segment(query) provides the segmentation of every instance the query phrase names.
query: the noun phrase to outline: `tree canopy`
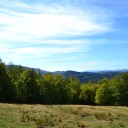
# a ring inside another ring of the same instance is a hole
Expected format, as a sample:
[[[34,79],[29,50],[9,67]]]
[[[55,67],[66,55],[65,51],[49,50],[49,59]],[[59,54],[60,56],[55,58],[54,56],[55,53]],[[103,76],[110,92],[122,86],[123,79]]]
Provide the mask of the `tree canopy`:
[[[68,78],[66,78],[59,74],[55,75],[56,74],[46,73],[45,75],[41,75],[40,71],[37,72],[33,69],[28,69],[24,68],[21,66],[16,66],[11,63],[11,64],[7,66],[0,59],[0,102],[4,102],[27,103],[31,103],[52,104],[82,104],[97,105],[95,104],[102,105],[123,105],[128,106],[128,73],[126,73],[122,75],[115,76],[115,77],[111,79],[105,78],[100,80],[96,83],[90,80],[88,83],[81,83],[79,79],[73,76]]]

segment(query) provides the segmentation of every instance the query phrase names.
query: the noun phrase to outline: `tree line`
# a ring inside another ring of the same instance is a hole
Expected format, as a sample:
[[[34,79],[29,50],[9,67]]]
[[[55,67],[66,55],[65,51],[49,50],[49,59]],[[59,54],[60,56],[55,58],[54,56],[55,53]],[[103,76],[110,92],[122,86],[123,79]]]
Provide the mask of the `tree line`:
[[[15,66],[11,64],[7,66],[0,60],[0,102],[17,103],[25,103],[32,104],[30,103],[49,104],[74,104],[101,105],[123,105],[127,106],[128,104],[128,73],[121,75],[116,76],[112,79],[104,78],[100,80],[96,83],[90,81],[87,83],[81,83],[80,80],[73,76],[68,78],[65,78],[61,75],[55,75],[48,73],[44,74],[46,75],[41,75],[40,71],[36,72],[32,69],[26,69],[19,65],[20,66]]]

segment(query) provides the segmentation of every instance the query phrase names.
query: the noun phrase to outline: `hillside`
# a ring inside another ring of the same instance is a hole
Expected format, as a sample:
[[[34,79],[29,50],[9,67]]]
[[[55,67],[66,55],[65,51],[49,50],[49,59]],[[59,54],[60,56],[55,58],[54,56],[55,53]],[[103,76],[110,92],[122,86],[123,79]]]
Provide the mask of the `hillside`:
[[[94,82],[95,83],[99,80],[103,78],[107,78],[111,79],[118,75],[120,75],[128,72],[128,70],[118,70],[102,71],[93,71],[79,72],[70,70],[66,71],[60,71],[50,72],[43,70],[40,69],[40,73],[43,75],[47,73],[56,74],[60,74],[66,78],[68,78],[72,76],[74,76],[78,78],[82,83],[86,83],[90,81]],[[37,72],[39,70],[36,68],[33,69]]]
[[[79,72],[70,70],[66,71],[57,71],[53,72],[47,71],[40,69],[36,68],[32,68],[24,66],[23,67],[23,68],[34,69],[37,73],[39,70],[42,75],[43,75],[47,73],[56,74],[60,74],[66,78],[68,78],[72,76],[74,76],[78,78],[82,83],[86,83],[90,81],[94,82],[95,83],[99,80],[103,78],[109,78],[111,79],[118,75],[120,75],[128,72],[128,71],[127,69],[117,70],[100,71],[96,70],[98,71],[87,71]],[[12,65],[15,66],[19,66],[17,65]],[[7,66],[8,68],[8,65]]]
[[[57,74],[61,74],[66,78],[73,76],[77,77],[82,83],[85,83],[91,81],[96,82],[101,79],[104,78],[110,78],[110,79],[115,77],[116,75],[120,75],[127,72],[127,70],[123,70],[121,71],[105,71],[91,72],[83,72],[69,71],[55,72],[52,73]]]
[[[126,107],[121,107],[113,106],[115,107],[109,106],[95,106],[75,105],[36,105],[16,104],[0,104],[0,128],[120,128],[124,127],[126,128],[128,125],[128,108]]]

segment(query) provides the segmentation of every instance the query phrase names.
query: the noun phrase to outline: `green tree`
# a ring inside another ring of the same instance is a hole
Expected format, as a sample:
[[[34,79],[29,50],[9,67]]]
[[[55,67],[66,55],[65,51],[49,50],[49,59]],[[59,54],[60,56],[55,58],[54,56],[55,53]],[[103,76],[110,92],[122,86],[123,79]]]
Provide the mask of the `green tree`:
[[[39,91],[39,103],[43,103],[44,105],[45,101],[45,82],[43,76],[39,73],[41,72],[38,72],[37,77],[37,84]]]
[[[86,84],[82,84],[81,87],[81,92],[79,97],[80,99],[80,103],[83,104],[87,104],[94,105],[95,103],[95,99],[97,87],[97,85],[91,82],[90,82]]]
[[[14,95],[14,90],[11,79],[8,73],[4,63],[3,64],[2,60],[0,60],[0,102],[8,102],[13,101]]]
[[[111,86],[106,83],[102,83],[99,87],[96,92],[95,102],[98,104],[103,105],[113,105],[114,104],[114,100],[113,91],[111,87],[109,87]]]
[[[9,63],[11,64],[7,65],[7,69],[9,74],[10,75],[13,82],[17,81],[19,78],[21,74],[25,69],[22,69],[24,68],[20,65],[14,65],[13,63]]]
[[[31,69],[27,69],[23,71],[21,75],[19,80],[15,83],[17,88],[17,100],[20,102],[34,103],[38,102],[39,98],[39,89],[37,85],[36,74],[34,70],[33,69],[29,70]]]
[[[79,102],[80,88],[80,84],[81,86],[80,80],[73,76],[69,78],[68,81],[67,87],[68,89],[68,97],[69,103],[77,104]]]
[[[46,104],[53,104],[58,103],[59,97],[58,98],[59,90],[55,84],[55,76],[53,74],[49,73],[45,74],[43,77],[44,81],[43,88],[43,93],[44,91],[43,98],[46,100],[44,100]]]
[[[114,91],[115,101],[115,105],[128,105],[128,73],[118,76],[116,76],[112,81],[112,86]]]
[[[67,79],[66,79],[61,75],[55,75],[55,87],[58,88],[58,103],[59,103],[63,104],[68,103],[68,88],[67,83],[68,83]]]

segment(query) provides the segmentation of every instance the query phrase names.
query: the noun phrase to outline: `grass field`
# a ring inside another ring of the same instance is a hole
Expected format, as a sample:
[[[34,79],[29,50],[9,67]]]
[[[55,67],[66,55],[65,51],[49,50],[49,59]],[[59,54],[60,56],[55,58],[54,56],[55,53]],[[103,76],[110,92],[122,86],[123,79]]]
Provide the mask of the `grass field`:
[[[128,107],[105,106],[94,106],[74,105],[28,105],[4,104],[0,104],[0,128],[49,128],[53,127],[54,128],[124,128],[122,127],[128,128]]]

